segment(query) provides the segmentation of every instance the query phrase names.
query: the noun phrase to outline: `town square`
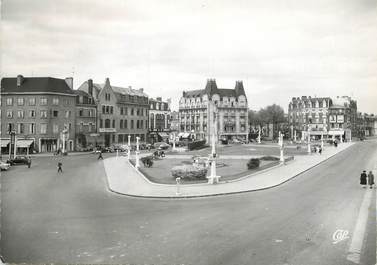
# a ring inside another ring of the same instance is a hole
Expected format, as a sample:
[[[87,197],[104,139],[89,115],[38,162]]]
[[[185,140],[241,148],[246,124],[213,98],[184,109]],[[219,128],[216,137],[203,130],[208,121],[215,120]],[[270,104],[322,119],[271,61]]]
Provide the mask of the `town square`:
[[[373,37],[377,33],[376,4],[369,0],[355,1],[263,1],[141,1],[46,1],[2,0],[1,4],[2,26],[0,117],[0,199],[0,261],[7,264],[178,264],[333,265],[376,265],[376,240],[377,108],[377,54]]]

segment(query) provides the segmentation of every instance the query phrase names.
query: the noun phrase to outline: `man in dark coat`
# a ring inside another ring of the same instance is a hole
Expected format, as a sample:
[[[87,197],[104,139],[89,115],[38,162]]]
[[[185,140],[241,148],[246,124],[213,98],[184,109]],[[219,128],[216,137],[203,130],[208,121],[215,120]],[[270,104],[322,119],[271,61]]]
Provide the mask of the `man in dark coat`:
[[[58,170],[57,172],[59,173],[59,172],[63,173],[62,166],[62,162],[58,162],[57,166]]]
[[[362,187],[365,188],[367,184],[367,175],[365,170],[361,173],[360,178],[360,184],[364,186]]]
[[[27,162],[27,165],[29,169],[31,166],[31,158],[29,155]]]

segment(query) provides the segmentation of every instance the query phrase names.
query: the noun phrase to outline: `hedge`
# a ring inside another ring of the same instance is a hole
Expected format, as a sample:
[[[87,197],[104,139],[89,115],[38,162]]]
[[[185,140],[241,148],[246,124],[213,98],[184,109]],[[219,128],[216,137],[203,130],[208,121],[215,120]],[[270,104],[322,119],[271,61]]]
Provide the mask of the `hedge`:
[[[181,166],[176,166],[171,169],[171,173],[174,178],[181,177],[179,178],[186,179],[203,179],[206,177],[207,173],[207,168],[198,166],[188,165],[179,165]]]
[[[152,167],[153,163],[153,157],[151,156],[145,156],[147,157],[143,157],[140,159],[144,166],[145,167]]]
[[[206,142],[205,140],[198,140],[200,141],[189,142],[188,145],[188,150],[192,150],[199,149],[204,147]]]
[[[261,159],[259,160],[270,161],[277,161],[280,159],[278,157],[272,156],[264,156],[258,159]]]
[[[260,165],[260,160],[256,158],[252,158],[248,161],[247,166],[247,167],[249,170],[252,169],[258,168]]]

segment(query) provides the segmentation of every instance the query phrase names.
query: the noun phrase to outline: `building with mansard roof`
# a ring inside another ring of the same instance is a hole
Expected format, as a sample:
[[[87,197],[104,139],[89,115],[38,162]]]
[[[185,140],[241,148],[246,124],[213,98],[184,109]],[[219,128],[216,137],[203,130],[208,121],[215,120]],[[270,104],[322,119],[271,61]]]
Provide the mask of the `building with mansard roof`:
[[[179,117],[180,131],[179,136],[182,138],[191,137],[197,139],[204,139],[210,143],[213,133],[217,141],[221,139],[232,139],[236,138],[248,141],[248,104],[246,95],[242,81],[236,81],[235,88],[231,89],[218,88],[215,79],[208,79],[205,88],[200,90],[183,91],[182,97],[179,102]]]

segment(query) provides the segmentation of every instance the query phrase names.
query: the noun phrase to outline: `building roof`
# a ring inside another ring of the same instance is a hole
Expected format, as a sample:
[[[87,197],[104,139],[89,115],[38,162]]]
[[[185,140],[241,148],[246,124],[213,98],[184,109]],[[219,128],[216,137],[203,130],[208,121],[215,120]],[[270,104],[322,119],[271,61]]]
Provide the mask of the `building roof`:
[[[1,93],[26,93],[30,92],[34,93],[38,92],[49,93],[56,93],[73,94],[73,90],[67,84],[64,79],[61,79],[49,77],[22,77],[22,81],[20,86],[17,86],[17,77],[13,78],[9,78],[5,77],[7,78],[2,78],[1,83]]]
[[[184,91],[183,96],[186,97],[200,97],[206,94],[210,96],[210,97],[215,94],[221,95],[219,96],[221,97],[237,97],[241,95],[242,95],[246,96],[242,81],[236,81],[236,84],[234,89],[232,89],[218,88],[215,79],[208,79],[206,85],[205,89],[186,91]]]
[[[130,95],[144,97],[148,97],[148,95],[141,89],[133,89],[130,87],[119,87],[111,85],[112,89],[113,89],[114,93],[118,93],[124,95]],[[104,86],[103,84],[102,87]]]
[[[79,95],[77,96],[82,96],[93,97],[86,92],[87,91],[79,90],[73,90],[74,94]]]
[[[205,90],[203,89],[199,90],[197,90],[185,91],[185,97],[199,97],[205,94]]]

